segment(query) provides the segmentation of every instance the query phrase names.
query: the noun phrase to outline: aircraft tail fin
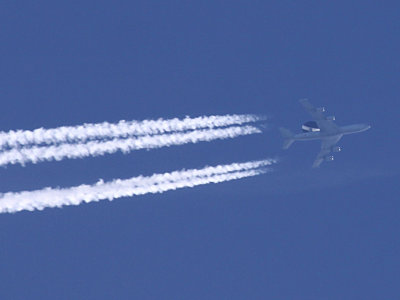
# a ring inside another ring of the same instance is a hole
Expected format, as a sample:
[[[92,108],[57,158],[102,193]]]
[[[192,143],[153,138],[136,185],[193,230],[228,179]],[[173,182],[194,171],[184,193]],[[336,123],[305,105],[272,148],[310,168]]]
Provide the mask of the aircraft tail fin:
[[[295,141],[294,136],[290,130],[280,127],[282,128],[279,128],[280,131],[282,136],[284,137],[283,149],[288,149],[293,143]]]

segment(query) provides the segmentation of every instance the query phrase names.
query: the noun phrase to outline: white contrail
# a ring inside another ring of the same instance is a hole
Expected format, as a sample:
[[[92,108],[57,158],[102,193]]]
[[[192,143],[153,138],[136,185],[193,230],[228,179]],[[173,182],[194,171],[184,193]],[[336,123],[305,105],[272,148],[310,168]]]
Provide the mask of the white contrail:
[[[107,122],[95,124],[85,124],[77,126],[66,126],[50,129],[39,128],[34,130],[20,130],[5,132],[0,132],[0,149],[7,147],[22,147],[27,145],[54,144],[76,142],[82,142],[93,139],[107,139],[133,136],[161,134],[179,131],[183,131],[201,129],[210,129],[220,127],[236,125],[240,125],[248,123],[262,121],[266,119],[264,116],[244,115],[205,116],[194,118],[187,117],[183,119],[177,119],[177,118],[166,120],[161,119],[157,120],[131,121],[121,121],[117,123],[109,123]]]
[[[253,126],[246,125],[244,126],[236,126],[224,128],[199,130],[167,134],[146,136],[142,136],[124,139],[116,139],[105,141],[90,141],[86,143],[53,145],[51,146],[37,146],[29,148],[13,149],[0,152],[0,166],[11,164],[24,164],[30,162],[35,163],[43,161],[61,160],[67,158],[81,158],[91,156],[98,156],[113,153],[120,151],[127,153],[134,150],[157,148],[174,145],[180,145],[190,143],[196,143],[202,141],[209,141],[217,139],[223,139],[258,133],[262,131]]]
[[[108,182],[100,181],[93,185],[84,185],[68,188],[46,188],[34,191],[24,191],[15,193],[11,192],[1,195],[0,200],[0,213],[10,212],[11,213],[26,210],[32,211],[36,209],[41,210],[48,207],[60,207],[66,205],[78,205],[83,202],[89,202],[98,201],[106,199],[111,200],[119,198],[150,193],[161,193],[170,190],[181,188],[233,180],[262,174],[268,171],[267,167],[277,161],[271,159],[241,163],[236,163],[228,165],[221,165],[214,167],[206,167],[202,169],[194,169],[171,172],[172,173],[157,174],[147,177],[140,176],[124,180],[119,179]]]

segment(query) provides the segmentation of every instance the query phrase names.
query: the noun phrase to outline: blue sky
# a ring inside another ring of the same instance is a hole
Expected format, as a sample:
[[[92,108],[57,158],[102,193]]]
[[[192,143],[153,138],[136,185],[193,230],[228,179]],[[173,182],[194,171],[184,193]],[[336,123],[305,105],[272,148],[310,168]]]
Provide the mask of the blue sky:
[[[1,130],[30,129],[93,122],[148,119],[235,113],[258,113],[270,116],[269,129],[262,134],[234,139],[92,158],[0,168],[0,192],[30,190],[50,186],[66,187],[106,180],[240,161],[279,157],[281,161],[270,174],[238,181],[170,192],[34,212],[0,215],[0,299],[395,299],[400,293],[398,284],[400,261],[398,185],[399,177],[398,101],[399,89],[399,4],[394,1],[379,3],[375,1],[201,1],[38,1],[4,1],[0,4],[1,46],[0,94],[2,107]],[[340,124],[371,123],[370,131],[343,139],[334,163],[325,163],[319,171],[309,169],[320,146],[317,142],[296,144],[286,152],[281,151],[281,139],[276,129],[282,125],[297,131],[309,117],[296,101],[306,96],[316,105],[325,106]]]

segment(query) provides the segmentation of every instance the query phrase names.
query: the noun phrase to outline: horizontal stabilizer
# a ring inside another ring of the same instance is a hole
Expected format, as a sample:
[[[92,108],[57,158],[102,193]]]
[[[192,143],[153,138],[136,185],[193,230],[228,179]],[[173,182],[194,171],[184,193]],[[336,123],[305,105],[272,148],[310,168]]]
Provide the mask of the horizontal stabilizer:
[[[295,140],[293,138],[294,135],[292,134],[290,130],[280,127],[282,128],[279,128],[280,131],[282,136],[284,137],[283,149],[288,149],[292,144]]]

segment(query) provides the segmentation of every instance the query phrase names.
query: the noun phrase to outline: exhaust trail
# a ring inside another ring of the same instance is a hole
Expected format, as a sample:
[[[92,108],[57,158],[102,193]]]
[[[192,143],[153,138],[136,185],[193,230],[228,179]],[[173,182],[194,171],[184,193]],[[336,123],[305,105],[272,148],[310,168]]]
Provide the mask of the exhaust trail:
[[[116,139],[105,141],[90,141],[86,143],[53,145],[49,146],[36,146],[29,148],[13,149],[0,152],[0,166],[4,166],[10,164],[25,164],[29,162],[34,163],[45,161],[59,161],[65,159],[82,158],[90,156],[97,156],[114,153],[121,150],[124,153],[128,153],[134,150],[158,148],[175,145],[181,145],[189,143],[196,143],[202,141],[210,141],[218,139],[224,139],[253,134],[261,133],[261,130],[253,126],[246,125],[244,126],[236,126],[224,128],[199,130],[159,135],[145,136],[123,139]]]
[[[141,176],[123,180],[119,179],[108,182],[100,181],[93,185],[84,185],[68,188],[46,188],[34,191],[24,191],[15,193],[11,192],[0,195],[0,213],[12,213],[26,210],[30,211],[39,210],[50,207],[61,207],[67,205],[78,205],[84,202],[88,203],[103,200],[112,200],[123,197],[128,197],[152,193],[162,193],[166,191],[195,186],[228,181],[260,175],[271,170],[267,167],[276,162],[273,158],[264,160],[254,161],[243,163],[235,163],[227,165],[221,165],[213,167],[206,167],[202,169],[193,169],[161,174],[156,174],[146,177]]]
[[[94,124],[86,124],[75,126],[66,126],[50,129],[39,128],[34,130],[20,130],[5,132],[0,132],[0,149],[46,144],[54,144],[80,142],[96,139],[126,138],[130,136],[155,135],[181,131],[204,129],[211,129],[219,127],[238,125],[266,120],[265,117],[248,114],[240,115],[205,116],[194,118],[187,117],[183,119],[176,118],[167,120],[160,119],[156,120],[132,121],[121,121],[117,123],[110,123],[106,122]]]

